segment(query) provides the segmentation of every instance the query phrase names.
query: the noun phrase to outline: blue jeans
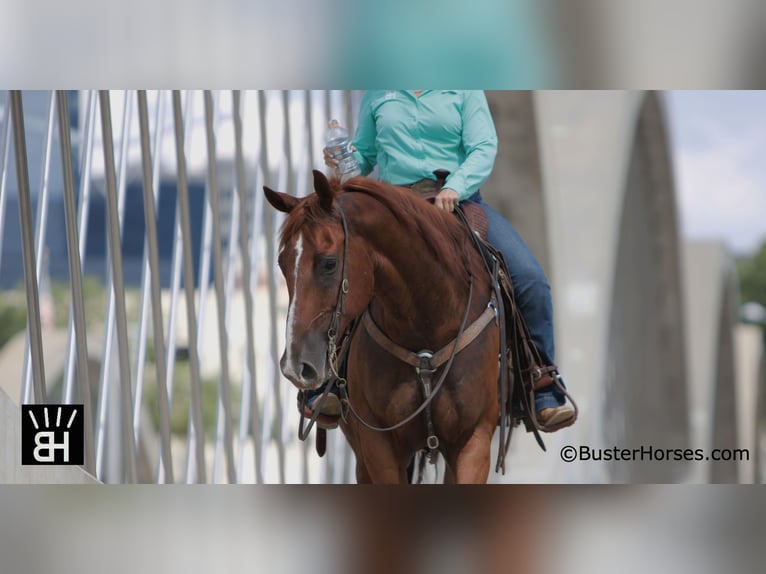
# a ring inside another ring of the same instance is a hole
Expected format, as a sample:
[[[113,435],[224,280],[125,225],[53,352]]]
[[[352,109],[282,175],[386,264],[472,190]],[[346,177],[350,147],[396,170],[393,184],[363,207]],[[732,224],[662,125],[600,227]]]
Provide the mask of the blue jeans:
[[[553,327],[553,310],[550,286],[543,270],[521,237],[511,224],[482,200],[480,193],[477,192],[467,200],[480,204],[487,215],[489,221],[488,238],[489,243],[502,253],[508,266],[518,306],[527,325],[533,341],[543,360],[548,364],[554,364],[555,353]],[[565,395],[555,384],[536,392],[535,406],[538,411],[544,408],[561,406],[565,403]]]

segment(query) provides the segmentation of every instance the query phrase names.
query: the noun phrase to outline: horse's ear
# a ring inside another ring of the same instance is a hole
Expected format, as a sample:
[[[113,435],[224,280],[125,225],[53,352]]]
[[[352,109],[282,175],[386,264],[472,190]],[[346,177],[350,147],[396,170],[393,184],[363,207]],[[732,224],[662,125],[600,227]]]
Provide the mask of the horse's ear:
[[[335,195],[326,176],[321,171],[313,170],[314,184],[314,188],[319,198],[319,202],[322,209],[328,213],[332,212],[332,207]]]
[[[266,186],[263,186],[265,197],[272,206],[279,211],[286,213],[290,213],[299,203],[300,200],[288,194],[275,191]]]

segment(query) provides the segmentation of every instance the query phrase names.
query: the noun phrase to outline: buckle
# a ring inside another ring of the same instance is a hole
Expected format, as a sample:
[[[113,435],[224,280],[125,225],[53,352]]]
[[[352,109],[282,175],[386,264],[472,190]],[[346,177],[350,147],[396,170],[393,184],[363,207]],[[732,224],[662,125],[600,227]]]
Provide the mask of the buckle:
[[[494,300],[491,299],[487,304],[487,308],[492,310],[494,315],[495,320],[496,324],[498,320],[498,310],[497,306],[494,301]]]
[[[433,374],[436,370],[436,368],[433,368],[431,364],[431,360],[433,357],[433,353],[429,351],[425,350],[416,354],[416,357],[420,359],[420,365],[417,367],[415,367],[417,374],[420,375],[423,373]]]

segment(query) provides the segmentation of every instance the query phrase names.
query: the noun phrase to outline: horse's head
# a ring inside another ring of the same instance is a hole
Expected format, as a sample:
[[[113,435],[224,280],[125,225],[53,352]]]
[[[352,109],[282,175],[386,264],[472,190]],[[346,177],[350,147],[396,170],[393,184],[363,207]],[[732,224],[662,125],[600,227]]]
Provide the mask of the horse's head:
[[[321,172],[314,171],[314,185],[316,193],[301,199],[264,187],[265,196],[271,205],[278,210],[289,214],[282,230],[278,262],[287,284],[289,295],[285,349],[280,362],[282,373],[300,389],[315,389],[331,376],[328,361],[328,331],[338,303],[343,275],[348,279],[348,291],[337,331],[339,338],[353,317],[360,315],[367,306],[372,295],[373,279],[372,259],[360,239],[348,240],[349,250],[345,271],[343,267],[345,235],[336,198],[336,191]]]

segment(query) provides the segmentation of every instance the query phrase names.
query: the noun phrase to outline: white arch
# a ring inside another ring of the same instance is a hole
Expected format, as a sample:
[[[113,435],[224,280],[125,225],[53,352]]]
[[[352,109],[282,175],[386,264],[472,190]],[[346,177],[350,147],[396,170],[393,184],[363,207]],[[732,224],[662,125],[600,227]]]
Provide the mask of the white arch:
[[[656,94],[640,92],[554,92],[535,92],[532,105],[535,137],[528,140],[536,149],[524,155],[539,163],[541,185],[536,192],[533,177],[525,176],[529,193],[541,193],[544,221],[535,220],[526,233],[544,233],[528,239],[529,244],[548,247],[542,253],[553,289],[556,319],[557,361],[582,410],[579,422],[570,429],[545,437],[549,453],[543,455],[529,437],[516,437],[510,475],[501,481],[631,481],[652,479],[641,466],[610,466],[599,462],[564,463],[559,456],[561,446],[633,447],[645,437],[657,437],[650,432],[658,417],[643,425],[635,410],[648,422],[653,413],[643,411],[658,401],[671,378],[674,398],[663,412],[665,431],[670,431],[671,444],[656,447],[686,445],[684,335],[681,305],[681,283],[678,270],[679,246],[671,165],[661,101]],[[638,373],[622,373],[606,356],[617,340],[627,346],[644,345],[644,340],[627,325],[614,325],[614,317],[631,308],[629,293],[619,279],[626,269],[620,250],[628,252],[645,236],[655,238],[657,245],[644,249],[642,272],[652,279],[662,302],[644,300],[626,316],[652,318],[644,322],[652,337],[668,341],[677,356],[656,352],[660,375],[649,381],[638,380]],[[518,117],[510,127],[503,116],[495,118],[500,139],[500,154],[496,171],[503,172],[503,149],[514,150],[514,128],[518,136]],[[625,388],[645,384],[648,398],[637,409],[630,406]],[[503,193],[499,181],[488,182],[487,199],[497,205],[495,195]],[[604,416],[606,406],[630,427],[621,430]],[[501,99],[514,95],[490,94],[493,110],[502,110]],[[665,466],[663,481],[680,474],[680,468]],[[621,388],[619,400],[607,400],[606,389]],[[640,210],[634,207],[637,198],[646,204]],[[518,215],[511,206],[511,219]],[[502,183],[509,188],[515,181]]]

